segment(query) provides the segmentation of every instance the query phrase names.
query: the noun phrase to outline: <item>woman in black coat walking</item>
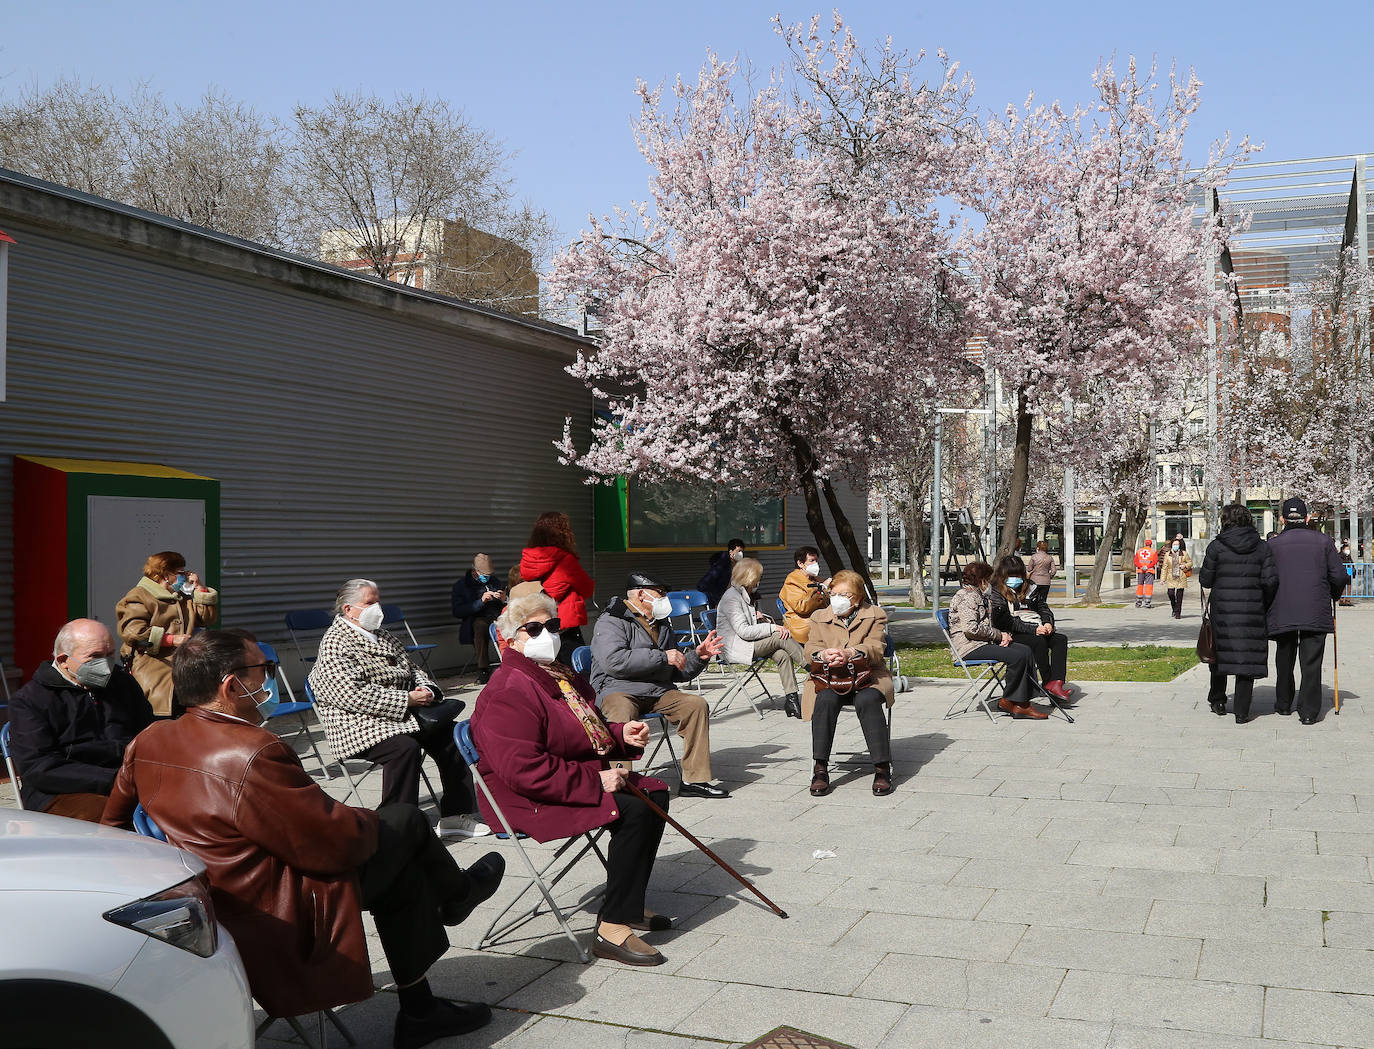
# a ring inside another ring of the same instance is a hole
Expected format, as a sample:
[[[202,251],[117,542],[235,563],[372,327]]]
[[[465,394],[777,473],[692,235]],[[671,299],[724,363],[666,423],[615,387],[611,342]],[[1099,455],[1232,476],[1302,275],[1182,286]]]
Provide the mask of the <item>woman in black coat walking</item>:
[[[1278,588],[1278,575],[1271,549],[1254,528],[1252,515],[1247,507],[1238,503],[1225,506],[1221,516],[1221,533],[1208,545],[1200,576],[1201,587],[1211,590],[1210,612],[1215,638],[1216,661],[1212,666],[1208,700],[1213,712],[1222,717],[1226,714],[1226,677],[1236,677],[1234,712],[1238,725],[1251,721],[1250,709],[1254,680],[1268,676],[1268,639],[1266,617]]]

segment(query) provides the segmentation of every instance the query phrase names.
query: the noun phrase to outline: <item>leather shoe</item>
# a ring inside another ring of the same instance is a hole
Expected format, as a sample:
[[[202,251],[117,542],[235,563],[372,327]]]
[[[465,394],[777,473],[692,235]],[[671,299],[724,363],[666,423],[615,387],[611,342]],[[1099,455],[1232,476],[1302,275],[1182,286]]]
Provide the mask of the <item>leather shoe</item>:
[[[432,1009],[422,1017],[415,1017],[403,1012],[397,1014],[393,1044],[396,1049],[417,1049],[441,1038],[449,1038],[472,1032],[489,1024],[492,1015],[490,1009],[486,1004],[457,1002],[436,998]]]
[[[595,937],[592,953],[595,957],[615,961],[634,966],[656,966],[664,963],[666,959],[660,952],[646,943],[633,933],[620,945],[613,944],[598,933]]]
[[[798,695],[795,693],[788,693],[784,698],[784,710],[787,717],[801,719],[802,715],[801,707]]]
[[[1319,719],[1315,717],[1311,718],[1304,717],[1300,715],[1299,718],[1300,724],[1307,726],[1313,725],[1317,723]]]
[[[1040,710],[1028,703],[1018,704],[1004,697],[997,702],[1000,709],[1016,718],[1024,718],[1042,720],[1048,718],[1048,713]]]
[[[456,926],[468,918],[476,907],[493,895],[501,883],[505,870],[505,859],[500,853],[492,852],[479,859],[466,870],[469,880],[468,892],[461,899],[452,899],[440,905],[439,914],[442,923],[447,926]]]
[[[1292,707],[1280,707],[1276,705],[1274,709],[1274,712],[1279,715],[1288,716],[1292,715],[1293,711]]]
[[[1227,711],[1227,705],[1225,700],[1219,701],[1213,701],[1209,700],[1209,705],[1212,712],[1218,716],[1226,717]]]
[[[697,783],[682,782],[678,793],[680,797],[693,797],[713,799],[723,799],[731,796],[729,791],[714,784],[705,782]]]
[[[669,931],[675,927],[676,918],[662,914],[653,914],[647,921],[639,922],[626,922],[625,924],[632,930],[648,932],[658,932]]]
[[[813,769],[813,777],[809,789],[810,796],[822,797],[828,794],[830,789],[830,781],[828,767]]]
[[[1236,713],[1235,717],[1235,721],[1237,725],[1247,724],[1254,720],[1254,716],[1252,715],[1242,716]]]

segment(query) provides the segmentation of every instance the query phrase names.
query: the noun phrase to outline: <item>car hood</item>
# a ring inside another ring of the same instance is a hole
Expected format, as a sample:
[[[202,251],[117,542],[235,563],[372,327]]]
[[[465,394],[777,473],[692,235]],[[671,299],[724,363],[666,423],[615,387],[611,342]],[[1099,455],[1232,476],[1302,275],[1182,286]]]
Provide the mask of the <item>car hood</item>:
[[[134,899],[156,893],[204,872],[204,865],[191,854],[158,841],[113,828],[42,813],[17,810],[0,815],[0,891],[27,890],[110,892]]]

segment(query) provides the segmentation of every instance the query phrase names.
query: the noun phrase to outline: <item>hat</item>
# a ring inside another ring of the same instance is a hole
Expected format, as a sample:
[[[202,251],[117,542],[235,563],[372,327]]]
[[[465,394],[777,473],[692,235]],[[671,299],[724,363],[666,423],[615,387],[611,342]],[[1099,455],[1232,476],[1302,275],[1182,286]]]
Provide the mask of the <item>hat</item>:
[[[526,596],[545,592],[541,582],[537,581],[526,581],[518,584],[510,590],[509,598],[513,601]]]
[[[667,593],[671,588],[643,572],[630,572],[627,579],[626,592],[637,589],[647,589],[660,590]]]
[[[1308,513],[1307,505],[1303,499],[1295,497],[1287,500],[1282,504],[1282,516],[1286,523],[1301,524],[1306,522]]]

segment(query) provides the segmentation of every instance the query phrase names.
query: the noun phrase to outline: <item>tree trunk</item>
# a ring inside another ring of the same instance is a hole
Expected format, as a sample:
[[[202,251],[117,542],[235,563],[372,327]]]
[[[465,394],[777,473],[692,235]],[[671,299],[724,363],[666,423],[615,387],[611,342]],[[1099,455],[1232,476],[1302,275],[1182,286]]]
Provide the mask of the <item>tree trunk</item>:
[[[1102,581],[1110,559],[1112,542],[1121,519],[1121,509],[1114,506],[1111,510],[1104,531],[1103,539],[1096,554],[1084,601],[1085,605],[1095,605],[1101,603],[1100,593]]]
[[[1134,570],[1134,554],[1137,540],[1140,530],[1143,526],[1145,518],[1145,511],[1138,507],[1129,507],[1125,512],[1121,554],[1119,566],[1125,577],[1129,579]]]
[[[1017,421],[1013,463],[1002,533],[997,552],[998,558],[1015,552],[1019,547],[1019,525],[1028,485],[1029,458],[1032,429],[1032,417],[1027,408],[1026,390],[1023,385],[1017,392]]]
[[[905,508],[903,515],[905,520],[910,564],[909,591],[912,608],[925,608],[929,605],[923,571],[928,553],[928,540],[924,523],[924,514],[920,503],[914,501]]]
[[[785,416],[780,421],[780,426],[792,453],[798,476],[798,481],[805,504],[805,516],[810,530],[831,575],[845,566],[826,525],[820,495],[812,468],[815,460],[814,454],[805,438],[795,432]]]
[[[876,602],[877,594],[869,572],[869,564],[867,554],[859,545],[852,527],[828,478],[820,481],[820,486],[841,541],[849,555],[852,567],[863,577],[869,593]]]

